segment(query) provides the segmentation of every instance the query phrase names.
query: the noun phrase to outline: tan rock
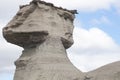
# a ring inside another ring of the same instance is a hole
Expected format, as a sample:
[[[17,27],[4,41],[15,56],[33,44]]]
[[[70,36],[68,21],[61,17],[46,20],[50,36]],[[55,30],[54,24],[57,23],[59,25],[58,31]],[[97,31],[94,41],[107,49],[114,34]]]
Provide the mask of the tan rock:
[[[106,65],[95,70],[87,73],[86,76],[90,78],[89,80],[120,80],[120,61],[116,62]]]
[[[53,4],[44,2],[42,1],[36,1],[34,0],[34,1],[29,4],[30,5],[25,5],[21,7],[20,8],[20,9],[16,15],[8,24],[3,30],[4,37],[5,37],[7,41],[20,46],[24,47],[30,45],[30,42],[33,46],[33,44],[38,43],[36,44],[41,43],[46,39],[47,35],[52,36],[58,37],[57,36],[61,37],[63,43],[65,48],[69,48],[73,43],[72,34],[73,30],[73,26],[74,14],[76,11],[72,11],[64,9],[57,7],[56,8]],[[40,35],[38,40],[38,36],[39,35]],[[44,38],[39,38],[42,37],[43,37],[44,35]],[[35,41],[32,39],[36,39]],[[28,41],[27,43],[25,42]],[[31,43],[32,42],[34,43]]]
[[[23,53],[20,57],[15,63],[16,67],[16,71],[15,73],[14,80],[81,80],[83,74],[76,68],[75,68],[69,60],[66,53],[66,49],[70,47],[73,43],[72,32],[73,34],[73,21],[75,16],[73,15],[77,12],[73,10],[72,11],[56,7],[52,4],[37,0],[33,0],[29,5],[20,6],[20,9],[16,15],[8,24],[3,30],[3,34],[6,40],[11,43],[18,45],[24,48]]]
[[[30,4],[21,6],[20,5],[20,9],[16,15],[7,25],[3,30],[3,35],[6,40],[11,43],[15,44],[24,48],[23,53],[20,57],[15,63],[16,67],[15,75],[14,76],[14,80],[120,80],[120,62],[116,62],[102,67],[96,70],[87,73],[83,73],[73,66],[73,65],[69,60],[66,53],[66,49],[70,47],[73,43],[73,35],[72,37],[74,25],[73,27],[73,21],[75,17],[76,10],[70,10],[64,9],[60,7],[55,7],[53,4],[42,1],[37,0],[33,0]]]

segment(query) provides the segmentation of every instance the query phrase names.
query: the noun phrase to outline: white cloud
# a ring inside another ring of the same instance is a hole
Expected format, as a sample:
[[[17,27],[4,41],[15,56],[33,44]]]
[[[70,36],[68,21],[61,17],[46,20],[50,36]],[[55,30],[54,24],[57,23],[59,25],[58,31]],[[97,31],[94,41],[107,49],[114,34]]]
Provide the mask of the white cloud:
[[[14,63],[15,60],[20,56],[22,52],[22,48],[19,47],[14,45],[1,40],[0,43],[0,73],[7,72],[11,72],[9,71],[13,72],[15,68]]]
[[[90,11],[94,11],[102,9],[107,10],[111,8],[111,6],[116,6],[116,2],[117,3],[119,7],[118,1],[120,0],[70,0],[72,1],[68,0],[43,0],[45,1],[54,3],[55,5],[70,9],[76,9],[80,11],[80,12],[83,11],[88,11],[86,12]],[[29,2],[33,0],[13,0],[11,1],[7,0],[3,0],[1,1],[0,2],[0,19],[9,19],[16,14],[17,10],[18,12],[19,5],[27,4]]]
[[[11,0],[13,1],[7,0],[1,0],[0,3],[0,20],[4,21],[7,20],[8,21],[15,15],[19,8],[19,5],[27,4],[27,3],[31,1],[32,0]]]
[[[90,24],[95,25],[106,24],[110,25],[111,23],[111,22],[108,18],[107,16],[102,15],[101,17],[97,19],[95,18],[90,21]]]
[[[108,24],[111,23],[107,17],[106,16],[102,16],[101,18],[101,22]]]
[[[50,2],[51,2],[58,6],[62,6],[69,9],[77,9],[81,11],[95,11],[101,9],[105,9],[106,10],[110,9],[111,5],[118,0],[70,0],[72,1],[68,0],[63,0],[65,1],[61,0],[44,0]]]
[[[71,61],[75,66],[81,70],[86,72],[87,71],[93,70],[99,67],[104,65],[115,61],[120,60],[120,53],[119,55],[120,51],[120,48],[114,41],[111,37],[101,30],[97,28],[91,28],[90,30],[86,30],[82,28],[78,28],[76,27],[74,31],[74,38],[75,42],[71,49],[68,50],[69,54],[68,55]]]
[[[21,48],[17,46],[6,42],[4,38],[3,40],[2,31],[3,26],[5,26],[5,24],[4,23],[0,23],[0,74],[3,73],[13,73],[15,68],[14,63],[14,62],[19,56],[22,52],[22,48]]]
[[[120,0],[117,0],[114,4],[116,8],[117,12],[117,14],[119,14],[120,16]]]

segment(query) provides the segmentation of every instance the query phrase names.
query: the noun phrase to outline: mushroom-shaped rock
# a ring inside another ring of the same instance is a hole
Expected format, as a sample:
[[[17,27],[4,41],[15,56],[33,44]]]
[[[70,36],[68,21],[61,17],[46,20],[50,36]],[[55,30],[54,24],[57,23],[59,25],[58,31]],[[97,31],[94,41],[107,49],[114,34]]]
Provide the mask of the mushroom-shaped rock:
[[[39,43],[40,43],[44,42],[47,36],[52,36],[61,37],[61,39],[65,48],[69,48],[73,43],[72,34],[73,30],[73,26],[74,14],[77,12],[74,10],[67,10],[62,8],[56,7],[52,4],[37,0],[33,0],[29,5],[20,6],[20,9],[16,15],[8,24],[3,30],[3,34],[7,41],[14,44],[24,47],[32,47]]]
[[[24,48],[23,53],[17,61],[15,62],[16,68],[14,79],[15,80],[81,80],[83,74],[79,70],[75,68],[69,60],[66,53],[66,49],[70,47],[73,43],[72,32],[73,34],[73,21],[75,16],[74,15],[76,12],[76,10],[69,10],[58,7],[55,7],[53,4],[44,2],[45,1],[34,0],[28,5],[20,6],[20,9],[16,15],[8,24],[3,30],[3,34],[6,40],[11,43],[15,44]]]

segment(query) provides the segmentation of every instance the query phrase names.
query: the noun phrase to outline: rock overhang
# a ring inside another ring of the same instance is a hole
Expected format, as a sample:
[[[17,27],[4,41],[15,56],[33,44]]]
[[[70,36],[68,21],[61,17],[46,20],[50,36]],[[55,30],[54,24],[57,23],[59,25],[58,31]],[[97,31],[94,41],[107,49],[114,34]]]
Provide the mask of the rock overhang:
[[[60,7],[57,7],[50,3],[47,3],[43,1],[37,0],[33,0],[30,4],[26,5],[20,6],[20,9],[16,15],[7,25],[3,30],[3,35],[8,42],[18,45],[22,47],[23,47],[27,44],[30,44],[28,45],[35,43],[42,43],[46,38],[44,37],[50,36],[61,37],[61,39],[65,48],[69,48],[73,43],[72,35],[73,29],[74,28],[73,21],[77,12],[76,10],[70,10],[64,9]],[[35,40],[32,40],[31,36],[35,35],[40,39],[35,41],[36,38],[32,38]],[[37,36],[36,34],[37,32]]]

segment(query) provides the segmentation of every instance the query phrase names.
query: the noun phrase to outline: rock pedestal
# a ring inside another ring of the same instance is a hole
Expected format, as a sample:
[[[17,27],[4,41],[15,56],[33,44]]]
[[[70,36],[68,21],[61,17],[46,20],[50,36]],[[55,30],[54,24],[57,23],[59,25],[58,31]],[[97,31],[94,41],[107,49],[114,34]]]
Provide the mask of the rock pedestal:
[[[20,57],[15,63],[16,67],[15,75],[14,76],[14,80],[80,80],[81,78],[82,72],[75,68],[69,60],[66,53],[66,49],[70,47],[73,43],[72,32],[73,34],[73,26],[74,14],[77,12],[74,10],[67,10],[62,8],[56,7],[52,4],[37,0],[33,0],[29,5],[20,6],[20,9],[16,15],[8,24],[3,30],[3,34],[5,39],[9,42],[15,44],[24,48],[23,53]]]
[[[70,47],[73,43],[72,32],[73,34],[73,27],[74,14],[77,13],[76,10],[67,10],[60,7],[55,7],[53,4],[42,1],[37,0],[33,0],[30,4],[22,6],[20,6],[20,9],[16,15],[8,24],[3,30],[3,35],[6,40],[11,43],[15,44],[24,48],[23,53],[20,57],[15,63],[16,67],[15,75],[14,76],[14,80],[120,80],[120,62],[113,63],[105,66],[93,71],[87,73],[83,73],[74,67],[70,61],[69,60],[66,53],[66,49]]]
[[[58,38],[54,38],[50,37],[43,43],[38,45],[34,48],[25,49],[23,52],[23,54],[16,62],[16,71],[14,80],[77,80],[77,79],[79,80],[80,78],[81,73],[71,64],[67,57],[65,49],[62,44],[61,40]]]

